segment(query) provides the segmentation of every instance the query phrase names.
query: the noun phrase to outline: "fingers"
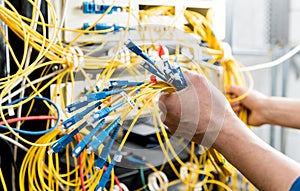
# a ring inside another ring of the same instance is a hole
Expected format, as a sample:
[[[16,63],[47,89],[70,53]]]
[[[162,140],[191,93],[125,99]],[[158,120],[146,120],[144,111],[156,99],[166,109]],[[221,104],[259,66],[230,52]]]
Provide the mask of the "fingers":
[[[178,109],[179,108],[173,106],[178,104],[178,95],[175,93],[162,93],[159,98],[159,107],[162,113],[160,117],[161,117],[162,122],[167,126],[171,134],[174,134],[177,129],[179,122],[179,113],[177,117],[177,112],[174,112],[174,110],[177,111]]]
[[[228,94],[233,94],[237,96],[235,97],[238,97],[245,93],[245,92],[248,90],[244,88],[239,86],[233,86],[235,85],[231,86],[230,86],[227,91]]]
[[[235,85],[228,87],[227,94],[231,95],[230,96],[230,98],[236,98],[240,96],[241,96],[247,92],[247,88],[242,87],[238,86],[233,86]],[[251,104],[252,100],[251,102],[253,95],[252,97],[252,92],[250,92],[246,97],[240,100],[235,102],[231,102],[232,108],[234,105],[241,104],[242,104],[247,107],[252,105]]]

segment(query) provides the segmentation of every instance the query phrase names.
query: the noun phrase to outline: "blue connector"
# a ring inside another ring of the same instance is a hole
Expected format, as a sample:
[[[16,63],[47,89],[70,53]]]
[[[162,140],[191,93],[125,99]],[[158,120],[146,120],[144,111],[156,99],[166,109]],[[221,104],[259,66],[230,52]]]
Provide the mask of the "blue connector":
[[[143,51],[140,47],[135,44],[129,39],[125,42],[125,45],[126,47],[137,55],[143,58],[146,62],[142,64],[141,65],[147,70],[151,73],[157,76],[162,79],[162,80],[167,81],[167,80],[164,75],[159,72],[155,67],[155,62],[144,52]]]
[[[95,11],[95,3],[93,2],[83,2],[82,9],[83,9],[83,13],[88,14],[96,12]]]
[[[72,151],[73,156],[79,157],[78,156],[83,150],[91,140],[94,135],[102,128],[105,122],[105,119],[104,119],[100,121],[95,128],[92,129],[89,134],[88,134],[80,141],[81,142],[77,144]]]
[[[102,5],[96,4],[95,9],[95,13],[99,14],[103,14],[109,9],[110,5]],[[119,6],[113,6],[109,12],[107,13],[109,14],[113,14],[111,13],[116,12],[120,9],[122,8]]]
[[[82,5],[83,13],[86,14],[93,14],[91,13],[98,14],[103,14],[109,9],[110,5],[95,4],[93,1],[89,2],[85,1],[85,3],[84,1]],[[113,6],[109,12],[108,13],[108,14],[112,14],[113,12],[117,12],[119,8],[120,9],[122,8],[119,6]]]
[[[73,112],[83,107],[84,107],[90,103],[86,101],[83,102],[79,101],[76,102],[71,104],[65,107],[67,108],[69,113]]]
[[[120,155],[120,151],[117,151],[115,155],[114,154],[114,159],[112,161],[109,165],[105,172],[103,174],[100,181],[97,186],[95,190],[98,191],[103,191],[110,177],[111,172],[114,167],[116,161],[115,157],[116,158]]]
[[[71,132],[72,133],[66,134],[53,144],[50,148],[51,149],[50,153],[55,152],[53,153],[57,153],[60,152],[64,147],[65,149],[66,145],[70,143],[75,135],[88,124],[87,123],[86,121],[83,123],[78,127]]]
[[[119,123],[118,125],[113,132],[110,137],[106,144],[103,148],[99,157],[95,162],[95,164],[94,166],[99,169],[102,169],[106,162],[109,154],[113,145],[114,142],[121,127],[121,126]]]
[[[113,27],[112,25],[108,25],[104,23],[97,23],[95,26],[95,30],[104,30],[109,29]]]
[[[115,121],[104,130],[100,132],[90,144],[89,151],[94,150],[92,151],[97,151],[98,147],[102,144],[109,135],[112,130],[116,128],[119,124],[120,120],[121,122],[121,117],[118,117]]]
[[[112,106],[105,108],[101,109],[101,110],[94,113],[88,121],[91,123],[93,123],[98,120],[105,118],[107,116],[112,112],[125,104],[127,102],[120,102]]]
[[[125,43],[125,45],[126,47],[137,55],[141,57],[148,62],[153,65],[155,65],[155,62],[150,58],[149,57],[141,48],[132,42],[132,40],[128,39]]]
[[[118,94],[124,91],[125,90],[112,90],[110,91],[103,91],[95,93],[87,94],[83,97],[82,96],[81,101],[86,101],[90,102],[100,100],[112,95],[117,94]]]
[[[61,123],[63,124],[65,129],[69,128],[79,121],[83,119],[85,115],[86,115],[93,110],[99,106],[100,106],[102,102],[97,102],[97,103],[89,107],[83,111],[78,113],[66,120]]]
[[[108,87],[109,89],[120,88],[133,87],[138,86],[143,84],[145,82],[130,82],[127,80],[110,80],[109,83],[109,87]]]

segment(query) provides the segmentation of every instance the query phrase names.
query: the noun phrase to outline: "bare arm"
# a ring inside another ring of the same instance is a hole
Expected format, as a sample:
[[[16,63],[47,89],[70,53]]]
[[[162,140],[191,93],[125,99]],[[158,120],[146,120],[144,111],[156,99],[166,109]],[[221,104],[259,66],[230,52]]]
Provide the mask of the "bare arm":
[[[260,190],[285,191],[289,190],[294,182],[300,174],[300,168],[299,164],[284,155],[271,147],[260,139],[253,133],[238,119],[231,119],[237,117],[229,116],[222,129],[214,145],[217,150],[224,155],[227,160],[232,164]]]
[[[250,110],[250,114],[248,120],[248,124],[256,126],[264,124],[270,124],[283,126],[300,129],[300,117],[297,116],[300,112],[300,100],[288,98],[276,97],[268,97],[256,91],[252,91],[247,97],[240,102],[232,103],[234,111],[239,112],[239,104],[241,104]],[[238,96],[242,94],[246,91],[244,88],[232,86],[229,90],[229,93],[232,93]]]
[[[300,100],[291,99],[287,98],[275,97],[268,97],[266,103],[267,110],[267,114],[265,117],[267,122],[265,123],[283,126],[300,129],[300,116],[299,118],[300,110]]]
[[[168,127],[170,132],[194,141],[205,146],[211,146],[216,149],[222,154],[256,186],[260,190],[284,191],[290,189],[293,183],[300,175],[300,168],[299,164],[290,159],[281,153],[272,148],[260,139],[246,127],[240,119],[235,115],[225,97],[202,76],[188,72],[186,72],[185,76],[190,85],[187,88],[177,93],[165,94],[160,97],[160,106],[165,116],[164,122]],[[191,117],[198,116],[196,120]],[[191,132],[193,133],[191,138]]]

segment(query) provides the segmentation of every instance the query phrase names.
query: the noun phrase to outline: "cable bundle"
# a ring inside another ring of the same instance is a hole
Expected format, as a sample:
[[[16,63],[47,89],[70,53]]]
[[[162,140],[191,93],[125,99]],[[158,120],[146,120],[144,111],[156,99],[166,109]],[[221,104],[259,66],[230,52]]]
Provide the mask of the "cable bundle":
[[[199,13],[187,9],[182,12],[189,25],[184,27],[187,34],[197,34],[199,42],[195,43],[198,49],[193,49],[188,42],[174,42],[173,52],[169,56],[161,54],[161,40],[170,29],[163,31],[158,39],[144,39],[142,34],[138,46],[126,37],[130,24],[129,18],[127,25],[120,34],[123,38],[114,45],[111,56],[105,57],[92,56],[103,49],[109,43],[104,39],[82,44],[76,43],[80,36],[110,31],[89,31],[112,10],[115,0],[94,23],[81,30],[72,30],[63,28],[63,22],[58,23],[54,8],[50,1],[46,1],[49,9],[49,22],[46,22],[39,8],[40,0],[27,0],[32,6],[32,19],[21,16],[10,3],[6,0],[7,8],[0,6],[0,17],[17,36],[24,41],[24,53],[22,59],[18,60],[1,25],[0,30],[3,35],[18,69],[16,73],[0,79],[1,119],[0,126],[6,129],[0,138],[7,140],[26,151],[19,174],[19,180],[20,190],[102,190],[111,189],[126,190],[124,184],[120,182],[114,171],[114,166],[120,162],[123,157],[140,166],[140,177],[144,186],[136,190],[165,190],[175,185],[185,190],[236,190],[239,186],[238,175],[235,169],[215,150],[209,149],[203,154],[199,155],[196,151],[198,147],[205,149],[192,143],[187,146],[184,151],[189,154],[189,161],[183,161],[178,155],[175,148],[178,144],[186,146],[183,139],[170,140],[169,135],[161,120],[156,100],[161,92],[172,92],[182,89],[187,85],[180,70],[193,70],[210,78],[210,71],[215,70],[222,73],[222,86],[226,88],[233,84],[243,86],[249,85],[249,90],[254,86],[249,72],[246,79],[241,72],[241,65],[233,58],[224,58],[224,50],[221,42],[215,36],[212,29],[210,19],[203,16]],[[158,169],[148,161],[125,155],[122,151],[134,126],[144,113],[151,117],[159,146],[177,179],[173,180],[167,179],[163,173],[165,163]],[[75,73],[83,74],[88,87],[80,99],[66,98],[69,93],[73,95],[76,89]],[[173,15],[175,7],[153,7],[140,13],[142,19],[157,15]],[[21,130],[22,122],[27,120],[47,120],[47,125],[39,132]],[[30,116],[30,112],[33,108],[33,102],[41,99],[49,110],[49,115],[41,116]],[[126,70],[134,78],[141,76],[142,80],[127,80],[113,79],[118,70]],[[78,34],[68,45],[62,42],[59,35],[63,31],[69,31]],[[31,105],[25,117],[14,113],[15,109],[22,110],[22,106],[27,103]],[[52,100],[45,98],[42,93],[54,83]],[[99,69],[99,74],[95,80],[90,79],[87,69]],[[130,118],[131,122],[126,132],[121,139],[117,137],[122,131],[125,121]],[[43,70],[38,79],[30,80],[28,76],[39,69]],[[21,136],[25,133],[39,137],[36,142],[32,142]],[[242,188],[252,190],[255,188],[243,177]],[[144,174],[145,167],[150,169],[155,173],[147,180]],[[247,111],[243,109],[239,116],[246,124],[247,120]],[[236,99],[227,95],[229,101],[236,101],[242,99],[247,95],[249,91]],[[36,59],[30,60],[32,48],[38,51]],[[195,58],[196,50],[202,51],[203,57]],[[31,92],[29,96],[24,96],[24,90],[31,87]],[[0,178],[4,188],[5,180],[0,167]],[[151,57],[149,49],[156,52],[159,57]],[[13,134],[19,141],[11,139],[7,134]],[[191,56],[184,52],[182,47],[187,47]],[[65,92],[67,84],[71,84],[70,92]],[[47,39],[46,31],[50,29],[53,31]],[[43,29],[40,33],[35,30],[38,25]],[[86,47],[91,43],[98,43],[92,48]],[[16,128],[12,128],[10,124],[17,122]],[[176,168],[175,162],[181,165],[180,169]],[[20,89],[10,91],[20,85]],[[158,186],[156,181],[160,181],[162,185]],[[144,28],[140,32],[148,32]],[[156,75],[150,77],[149,73]],[[207,16],[211,15],[209,10]],[[66,12],[66,5],[63,12]]]

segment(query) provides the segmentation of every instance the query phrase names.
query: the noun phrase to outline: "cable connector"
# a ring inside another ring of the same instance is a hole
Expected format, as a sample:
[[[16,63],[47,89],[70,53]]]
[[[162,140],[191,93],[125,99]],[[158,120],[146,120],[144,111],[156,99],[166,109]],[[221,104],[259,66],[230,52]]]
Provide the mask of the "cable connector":
[[[121,120],[122,119],[121,116],[119,117],[104,130],[100,132],[90,144],[90,145],[87,151],[88,153],[92,151],[93,149],[93,151],[97,151],[98,147],[102,144],[109,135],[112,130],[116,128],[119,124],[119,123]]]
[[[107,143],[102,150],[100,155],[98,159],[96,160],[94,165],[96,169],[102,169],[106,162],[109,154],[113,145],[114,142],[121,127],[121,126],[119,123],[118,125],[115,129],[111,135],[111,136]]]
[[[69,113],[71,113],[79,109],[88,105],[90,103],[86,101],[83,102],[79,101],[76,102],[66,106],[67,109]]]
[[[107,116],[112,112],[125,104],[127,102],[120,102],[112,106],[105,108],[101,109],[101,110],[94,113],[88,120],[89,123],[93,123],[98,120],[105,118]]]
[[[54,153],[52,152],[56,153],[60,152],[62,149],[66,147],[66,145],[70,143],[75,135],[82,129],[87,125],[87,122],[83,122],[80,126],[73,130],[71,133],[67,134],[66,134],[57,141],[50,147],[50,152],[49,150],[48,154]]]
[[[129,39],[125,42],[125,46],[130,50],[133,52],[138,56],[142,57],[146,62],[145,62],[140,65],[151,73],[157,76],[162,79],[162,80],[167,81],[166,77],[161,73],[160,72],[155,66],[155,61],[154,61],[139,47],[135,44]]]
[[[126,47],[137,55],[141,57],[146,61],[151,64],[154,65],[155,63],[140,47],[133,43],[134,42],[130,39],[128,39],[125,43],[125,45]]]
[[[108,86],[109,90],[116,88],[120,88],[133,87],[138,86],[144,84],[144,82],[130,82],[127,80],[110,80]]]
[[[98,191],[103,191],[110,177],[111,172],[114,167],[115,163],[115,162],[119,162],[117,161],[121,154],[119,150],[118,150],[115,154],[113,159],[111,163],[109,165],[105,172],[103,174],[100,181],[97,186],[95,190]]]
[[[90,133],[85,136],[80,142],[80,143],[77,144],[72,151],[73,158],[74,156],[78,157],[78,156],[83,150],[91,140],[94,135],[102,128],[105,122],[105,119],[102,119],[97,125],[97,126],[90,131]]]
[[[83,97],[79,98],[81,99],[79,100],[83,102],[86,101],[90,102],[99,100],[104,99],[109,96],[120,93],[121,92],[125,90],[112,90],[110,91],[104,91],[95,93],[87,94]]]
[[[97,103],[89,107],[83,111],[78,113],[66,120],[62,122],[62,126],[63,125],[65,129],[69,128],[79,121],[83,119],[84,117],[85,116],[93,110],[102,104],[102,102],[97,102]]]
[[[86,14],[104,14],[110,7],[110,5],[105,5],[96,3],[93,1],[90,2],[84,1],[82,4],[83,13]],[[114,12],[120,11],[119,10],[123,7],[117,6],[113,6],[108,13],[108,14],[112,14]]]

